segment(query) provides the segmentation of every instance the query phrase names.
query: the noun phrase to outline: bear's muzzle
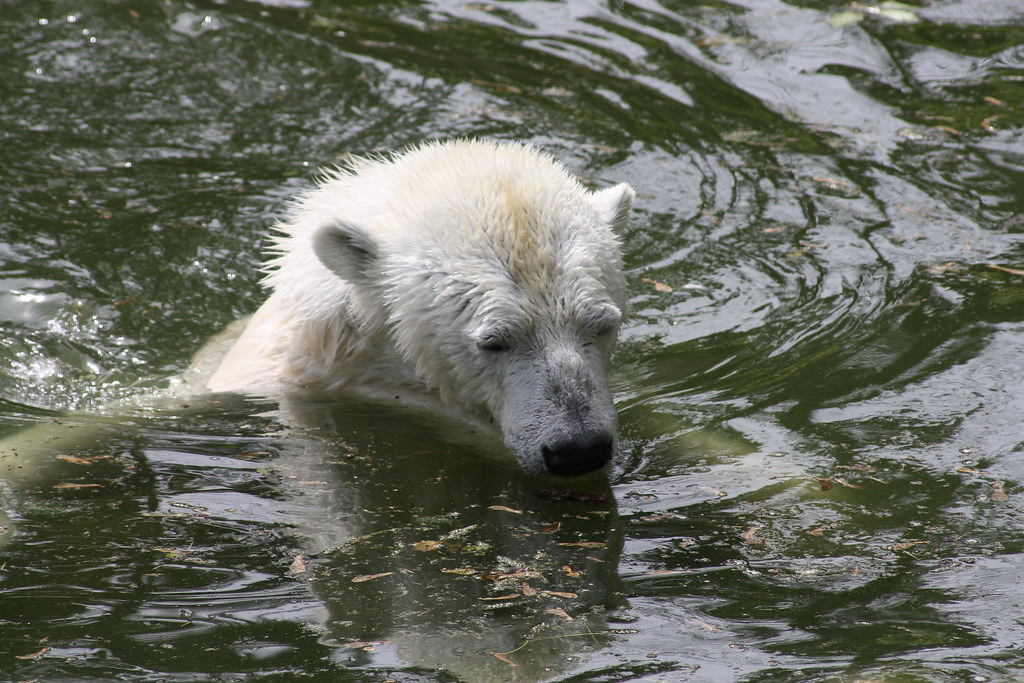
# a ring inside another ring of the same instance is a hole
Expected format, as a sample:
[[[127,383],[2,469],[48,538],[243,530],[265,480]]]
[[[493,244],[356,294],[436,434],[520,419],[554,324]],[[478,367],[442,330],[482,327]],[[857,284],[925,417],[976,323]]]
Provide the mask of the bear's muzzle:
[[[568,438],[558,439],[541,447],[543,458],[548,471],[555,476],[578,476],[600,469],[610,461],[614,448],[614,438],[610,433],[603,431],[590,431]]]

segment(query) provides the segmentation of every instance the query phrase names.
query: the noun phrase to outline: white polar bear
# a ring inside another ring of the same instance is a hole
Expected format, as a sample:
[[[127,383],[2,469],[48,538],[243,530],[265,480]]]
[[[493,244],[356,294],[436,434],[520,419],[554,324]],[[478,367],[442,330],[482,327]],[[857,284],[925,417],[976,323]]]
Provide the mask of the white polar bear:
[[[300,197],[277,237],[265,282],[272,291],[208,381],[206,389],[274,397],[346,391],[418,402],[449,410],[477,424],[499,426],[506,443],[526,471],[568,476],[603,468],[616,449],[617,418],[604,374],[625,308],[626,292],[617,232],[625,225],[635,193],[626,183],[590,193],[555,160],[530,147],[514,143],[461,140],[426,144],[394,158],[360,159],[326,177],[316,189]]]

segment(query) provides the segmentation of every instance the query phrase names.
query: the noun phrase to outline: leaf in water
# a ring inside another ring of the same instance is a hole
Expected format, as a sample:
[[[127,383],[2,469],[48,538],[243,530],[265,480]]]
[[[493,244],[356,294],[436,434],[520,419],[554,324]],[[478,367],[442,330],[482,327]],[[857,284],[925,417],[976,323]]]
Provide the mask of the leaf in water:
[[[979,124],[982,129],[988,132],[995,132],[996,130],[994,123],[998,120],[1004,118],[1002,114],[998,114],[991,116],[984,119]]]
[[[369,652],[373,650],[373,646],[390,642],[391,641],[381,640],[379,641],[352,641],[342,644],[342,647],[350,649],[358,649]]]
[[[96,460],[108,458],[110,456],[102,456],[95,458],[82,458],[65,453],[63,454],[59,454],[55,456],[57,459],[74,464],[85,465],[92,465]]]
[[[522,511],[507,506],[501,505],[492,505],[487,508],[491,510],[510,512],[516,514],[523,514]]]
[[[877,470],[875,468],[867,465],[858,464],[856,465],[842,465],[838,466],[838,469],[847,469],[860,471],[865,472],[874,472]]]
[[[503,580],[521,578],[540,578],[539,572],[523,569],[512,573],[499,574],[495,576],[495,580]]]
[[[422,540],[413,545],[413,550],[419,552],[426,552],[438,549],[441,545],[441,542],[430,540]]]
[[[174,501],[169,501],[167,506],[174,507],[179,507],[188,509],[192,511],[200,513],[204,513],[209,512],[209,508],[203,506],[192,504]]]
[[[697,626],[712,632],[716,632],[721,631],[721,628],[715,626],[697,618],[687,618],[686,623]]]
[[[653,285],[655,290],[659,292],[665,293],[669,293],[674,291],[672,287],[668,285],[661,282],[656,281],[650,278],[642,277],[640,281]]]
[[[576,578],[580,576],[580,572],[573,570],[570,565],[565,565],[561,567],[561,568],[564,573],[569,577]]]
[[[574,618],[570,615],[564,610],[559,608],[552,608],[550,609],[546,609],[544,612],[556,615],[562,617],[568,621],[574,621]]]
[[[552,591],[544,590],[539,592],[543,594],[555,597],[566,599],[573,599],[578,598],[578,594],[570,592]]]
[[[252,452],[234,456],[232,457],[237,460],[246,460],[270,455],[270,451],[256,451]]]
[[[886,548],[894,551],[904,551],[915,546],[920,545],[926,543],[926,541],[918,541],[914,542],[908,542],[890,545]]]
[[[488,597],[483,597],[479,600],[488,601],[504,601],[516,599],[520,598],[520,594],[515,593],[498,596]]]
[[[664,513],[657,513],[641,518],[641,521],[648,522],[654,522],[663,521],[667,519],[685,519],[685,517],[676,513],[666,512]]]
[[[600,548],[606,545],[604,542],[560,542],[555,545],[566,547]]]
[[[19,655],[14,658],[24,660],[32,660],[38,658],[47,653],[50,649],[49,647],[45,647],[34,653],[23,655]]]
[[[95,483],[73,483],[65,482],[53,486],[54,489],[73,489],[96,488],[101,488],[103,484]]]
[[[460,575],[465,576],[469,576],[476,575],[479,571],[475,569],[470,567],[463,567],[461,568],[448,569],[442,568],[441,571],[443,573],[447,573]]]
[[[852,484],[847,482],[843,479],[835,476],[834,481],[848,488],[855,489],[863,489],[863,487],[858,485]]]
[[[927,270],[928,273],[937,275],[945,272],[946,271],[957,267],[957,263],[951,261],[945,263],[933,266],[928,267]]]
[[[1020,276],[1024,276],[1024,270],[1009,268],[993,264],[986,264],[988,268],[1011,274]]]
[[[749,544],[756,545],[764,545],[767,541],[757,538],[755,533],[764,526],[759,524],[753,527],[741,535],[741,538]]]
[[[352,579],[352,583],[358,583],[372,580],[388,576],[395,574],[395,572],[393,571],[374,574],[357,576]]]
[[[496,658],[505,663],[509,665],[514,667],[518,667],[518,664],[503,654],[495,652],[490,653]]]

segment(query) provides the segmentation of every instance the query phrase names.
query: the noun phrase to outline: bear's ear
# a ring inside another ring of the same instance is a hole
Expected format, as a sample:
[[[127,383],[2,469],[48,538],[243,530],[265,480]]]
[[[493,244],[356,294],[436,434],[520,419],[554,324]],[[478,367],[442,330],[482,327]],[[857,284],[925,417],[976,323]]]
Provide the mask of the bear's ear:
[[[344,280],[353,283],[358,283],[366,279],[378,260],[378,246],[366,230],[354,224],[340,221],[319,227],[313,235],[313,250],[323,265]]]
[[[602,219],[610,225],[614,231],[619,232],[625,228],[635,195],[635,191],[626,182],[612,187],[592,193],[592,201]]]

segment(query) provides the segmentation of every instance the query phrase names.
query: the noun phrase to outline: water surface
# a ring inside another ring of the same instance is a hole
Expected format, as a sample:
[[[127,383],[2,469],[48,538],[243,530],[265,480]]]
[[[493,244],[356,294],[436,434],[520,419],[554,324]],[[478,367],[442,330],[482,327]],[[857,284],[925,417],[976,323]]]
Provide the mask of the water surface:
[[[0,549],[0,673],[13,680],[271,680],[302,676],[340,681],[567,680],[795,681],[799,680],[990,681],[1024,678],[1024,518],[1021,500],[1024,445],[1024,10],[1013,0],[853,4],[834,0],[706,2],[126,2],[72,1],[6,5],[0,24],[0,436],[42,425],[84,437],[57,444],[49,477],[5,504],[16,512],[16,531]],[[517,138],[542,146],[596,188],[627,180],[639,190],[635,219],[624,237],[633,313],[623,332],[612,379],[622,421],[624,452],[608,476],[569,484],[528,477],[490,445],[426,414],[360,403],[320,407],[327,430],[285,431],[268,406],[224,395],[98,423],[76,413],[150,390],[181,371],[204,341],[261,302],[258,267],[269,226],[324,165],[451,135]]]

